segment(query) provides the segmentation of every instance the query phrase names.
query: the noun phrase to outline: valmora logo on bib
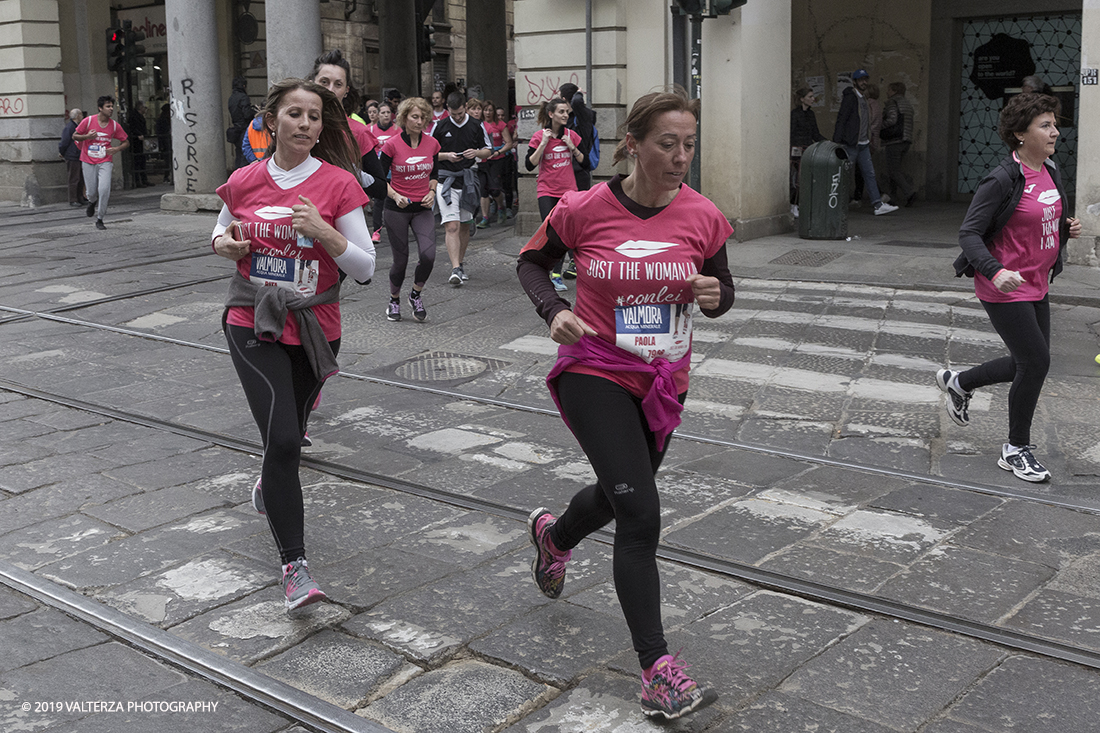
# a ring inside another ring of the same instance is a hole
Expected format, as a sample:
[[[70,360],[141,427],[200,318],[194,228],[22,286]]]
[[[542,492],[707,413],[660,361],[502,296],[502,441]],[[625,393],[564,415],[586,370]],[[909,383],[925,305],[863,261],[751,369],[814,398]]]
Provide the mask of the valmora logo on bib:
[[[255,211],[255,215],[262,219],[270,221],[289,217],[293,215],[293,211],[290,207],[272,206],[265,206]]]
[[[1037,199],[1040,204],[1047,205],[1053,204],[1058,201],[1060,197],[1057,189],[1050,189],[1040,193]]]
[[[632,258],[643,258],[660,254],[678,245],[675,243],[651,241],[630,240],[616,247],[616,251],[625,256]]]

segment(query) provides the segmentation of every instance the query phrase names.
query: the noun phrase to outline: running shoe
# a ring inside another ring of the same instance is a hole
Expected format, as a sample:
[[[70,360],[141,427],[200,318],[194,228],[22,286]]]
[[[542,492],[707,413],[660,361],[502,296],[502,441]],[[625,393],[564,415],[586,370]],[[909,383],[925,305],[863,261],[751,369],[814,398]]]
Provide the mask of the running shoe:
[[[877,216],[888,214],[897,211],[899,207],[881,201],[880,204],[874,208],[874,215]]]
[[[304,557],[285,565],[283,571],[282,583],[284,588],[286,609],[290,611],[326,599],[326,595],[320,590],[318,585],[313,579],[308,569],[308,565]]]
[[[262,515],[266,515],[261,489],[261,479],[258,478],[253,488],[251,497],[253,506],[258,513]]]
[[[957,380],[959,372],[955,372],[948,369],[940,369],[936,375],[936,385],[949,396],[946,405],[947,413],[955,423],[961,426],[967,426],[969,421],[968,408],[973,392],[967,392],[961,389]]]
[[[86,212],[86,216],[91,217],[95,214],[96,206],[96,201],[89,201],[87,205]]]
[[[400,305],[400,301],[391,299],[389,302],[385,313],[388,321],[396,322],[401,320]]]
[[[476,227],[478,229],[485,229],[490,227],[490,222],[488,217],[483,217],[477,222]]]
[[[547,508],[541,507],[529,514],[528,525],[531,542],[537,548],[537,554],[532,563],[532,571],[534,579],[541,592],[548,597],[554,599],[560,597],[564,586],[565,576],[565,564],[571,557],[571,551],[560,552],[553,545],[548,533],[556,521]]]
[[[459,273],[459,276],[464,284],[466,282],[470,279],[469,278],[464,269],[464,263],[460,262],[458,269]]]
[[[568,290],[568,287],[565,283],[563,279],[561,274],[555,273],[551,273],[550,279],[556,291],[564,291]]]
[[[308,436],[308,431],[305,431],[300,441],[300,447],[312,447],[313,443],[312,439]]]
[[[455,266],[452,271],[448,279],[448,283],[455,287],[459,287],[463,284],[463,280],[461,274],[461,268]]]
[[[423,303],[422,297],[422,293],[411,289],[409,296],[409,302],[413,309],[414,319],[418,322],[424,322],[426,319],[426,309]]]
[[[656,663],[642,673],[642,699],[641,704],[645,715],[654,718],[675,719],[692,713],[715,702],[719,696],[713,689],[702,687],[683,672],[688,665],[679,660],[677,656],[665,655],[659,658]]]
[[[95,227],[99,230],[106,230],[105,224],[104,223],[102,219],[97,219],[95,223]]]
[[[1019,478],[1034,483],[1045,482],[1051,478],[1051,474],[1033,455],[1030,450],[1036,446],[1027,446],[1016,448],[1005,442],[1002,447],[1002,453],[997,465],[1003,469],[1011,471]]]
[[[506,222],[507,216],[505,210],[501,209],[497,211],[496,222],[498,225],[502,225]]]
[[[381,227],[373,233],[371,238],[373,243],[379,243],[381,239]]]
[[[577,273],[575,259],[571,256],[570,256],[562,272],[563,277],[566,279],[576,279]]]

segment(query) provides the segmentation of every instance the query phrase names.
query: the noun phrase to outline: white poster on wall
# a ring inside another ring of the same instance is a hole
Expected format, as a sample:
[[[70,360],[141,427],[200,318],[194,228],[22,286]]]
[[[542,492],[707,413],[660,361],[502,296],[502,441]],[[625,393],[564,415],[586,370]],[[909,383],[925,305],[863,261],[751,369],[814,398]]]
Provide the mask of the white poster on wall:
[[[166,54],[168,50],[165,5],[159,5],[130,9],[120,9],[117,14],[119,25],[126,20],[131,21],[133,30],[145,33],[145,39],[139,43],[145,47],[145,53],[150,55],[161,54]]]

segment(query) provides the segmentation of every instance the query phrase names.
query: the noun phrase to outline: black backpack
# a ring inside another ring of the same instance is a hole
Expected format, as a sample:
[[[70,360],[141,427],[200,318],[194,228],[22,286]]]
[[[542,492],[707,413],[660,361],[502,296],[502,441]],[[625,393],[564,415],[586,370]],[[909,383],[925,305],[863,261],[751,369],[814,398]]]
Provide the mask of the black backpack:
[[[880,131],[880,139],[884,142],[888,142],[902,140],[904,135],[904,114],[900,111],[895,102],[894,107],[897,112],[897,118],[894,124],[888,126],[884,126]]]

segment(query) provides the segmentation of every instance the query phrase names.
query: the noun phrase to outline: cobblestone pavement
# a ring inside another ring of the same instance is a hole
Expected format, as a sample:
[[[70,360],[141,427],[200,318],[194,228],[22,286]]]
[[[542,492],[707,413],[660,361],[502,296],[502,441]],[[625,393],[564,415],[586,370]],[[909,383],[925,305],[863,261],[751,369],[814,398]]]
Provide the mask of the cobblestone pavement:
[[[161,214],[149,193],[118,195],[106,233],[94,231],[79,209],[6,210],[0,233],[0,552],[0,568],[18,568],[352,712],[370,726],[400,731],[641,731],[654,727],[639,714],[637,666],[611,584],[607,538],[592,538],[575,551],[563,599],[551,603],[531,583],[524,514],[539,504],[559,509],[592,474],[544,389],[555,349],[513,276],[521,240],[494,226],[472,239],[467,286],[452,289],[437,271],[424,292],[429,321],[388,323],[383,316],[388,249],[382,244],[375,284],[345,287],[341,377],[331,380],[312,419],[303,475],[310,566],[332,600],[289,618],[282,609],[271,535],[247,499],[259,467],[258,437],[224,348],[219,321],[227,267],[206,245],[213,216]],[[722,696],[716,705],[667,729],[690,731],[919,731],[923,733],[1098,730],[1100,474],[1100,296],[1096,269],[1070,267],[1053,288],[1054,358],[1034,428],[1039,452],[1056,477],[1049,485],[1027,485],[996,467],[996,452],[1006,430],[1007,388],[990,389],[976,396],[968,429],[950,423],[931,377],[940,366],[974,364],[1004,350],[970,291],[949,274],[958,207],[928,205],[892,218],[853,213],[857,242],[812,242],[782,236],[728,246],[739,298],[727,316],[697,323],[689,408],[661,473],[664,549],[714,559],[712,568],[661,560],[664,614],[670,642]],[[0,730],[286,730],[296,724],[14,591],[0,589]],[[750,583],[731,568],[790,577],[863,598],[1080,650],[1076,663],[869,610]],[[23,713],[23,702],[110,700],[221,700],[219,712],[113,713],[80,708],[63,715]]]

